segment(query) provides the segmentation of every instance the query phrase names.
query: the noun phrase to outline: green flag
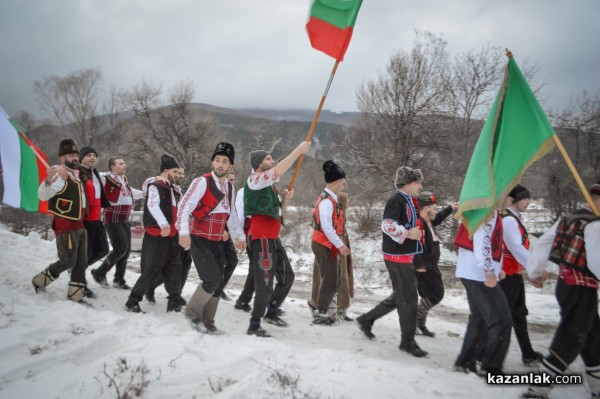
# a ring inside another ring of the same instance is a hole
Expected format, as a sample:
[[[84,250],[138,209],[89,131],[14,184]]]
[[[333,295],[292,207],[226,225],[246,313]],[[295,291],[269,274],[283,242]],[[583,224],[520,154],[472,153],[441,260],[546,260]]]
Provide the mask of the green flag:
[[[462,220],[471,235],[479,226],[490,218],[495,208],[499,206],[511,189],[520,181],[522,176],[531,165],[550,151],[554,144],[552,137],[555,133],[546,116],[513,58],[511,56],[505,71],[504,80],[479,137],[465,177],[459,200],[459,209],[455,217]]]

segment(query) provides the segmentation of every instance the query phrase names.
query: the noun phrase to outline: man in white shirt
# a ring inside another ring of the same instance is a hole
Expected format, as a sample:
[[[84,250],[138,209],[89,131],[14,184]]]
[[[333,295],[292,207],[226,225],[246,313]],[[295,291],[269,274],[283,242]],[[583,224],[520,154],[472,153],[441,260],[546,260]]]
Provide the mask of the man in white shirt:
[[[585,381],[591,398],[600,398],[600,318],[598,312],[598,293],[600,273],[600,218],[588,208],[583,208],[559,219],[536,243],[526,265],[528,277],[542,281],[547,278],[547,273],[544,269],[548,259],[559,266],[559,278],[556,285],[556,297],[560,307],[560,320],[550,347],[550,353],[539,366],[539,372],[554,378],[558,375],[563,375],[570,364],[580,355],[585,365]],[[547,398],[552,387],[551,383],[530,385],[523,398]],[[590,194],[596,209],[600,209],[600,181],[590,187]]]
[[[531,197],[529,190],[518,183],[509,193],[506,200],[506,209],[502,212],[503,224],[503,238],[504,244],[502,262],[502,269],[505,276],[499,283],[507,299],[511,312],[514,331],[521,350],[523,363],[528,366],[538,364],[543,358],[543,354],[534,350],[529,338],[527,323],[528,310],[526,306],[525,287],[522,275],[529,256],[529,248],[530,244],[527,231],[522,221],[521,213],[525,211],[529,205]]]
[[[456,275],[465,287],[470,313],[461,351],[455,362],[456,371],[476,372],[476,361],[481,360],[481,374],[502,374],[503,364],[509,347],[512,323],[510,310],[505,296],[498,283],[501,271],[502,243],[502,219],[496,210],[491,219],[485,222],[476,230],[471,239],[465,226],[461,223],[455,239],[455,244],[458,248]]]
[[[58,153],[61,165],[48,168],[46,180],[39,186],[38,192],[39,200],[48,201],[48,210],[53,216],[52,228],[56,237],[56,245],[59,259],[32,278],[32,283],[36,293],[45,292],[48,285],[60,276],[62,272],[72,268],[68,290],[67,298],[75,302],[86,303],[83,299],[86,286],[85,281],[85,272],[87,265],[87,234],[82,220],[86,207],[86,199],[83,185],[79,179],[79,173],[77,169],[79,162],[79,151],[72,139],[65,139],[60,142]]]
[[[131,188],[125,175],[127,166],[122,156],[112,156],[108,162],[109,173],[101,175],[105,192],[111,206],[105,209],[104,214],[105,227],[113,248],[99,268],[91,270],[92,276],[96,282],[106,288],[110,287],[105,276],[112,267],[116,265],[113,281],[113,286],[128,291],[131,287],[125,282],[125,274],[127,263],[131,249],[131,233],[129,220],[134,200],[142,199],[143,191]]]
[[[340,256],[348,256],[351,252],[342,240],[345,216],[338,198],[345,186],[346,178],[345,172],[331,159],[323,164],[324,176],[327,185],[317,200],[313,213],[311,225],[313,229],[311,247],[315,256],[321,279],[317,297],[316,309],[313,313],[314,318],[313,323],[323,325],[332,325],[336,320],[337,309],[328,312],[339,283]]]
[[[179,243],[185,250],[190,249],[193,261],[202,283],[198,285],[186,308],[186,316],[193,328],[200,332],[215,334],[221,333],[215,325],[214,320],[223,287],[224,278],[223,271],[225,260],[223,235],[227,223],[229,234],[233,237],[235,247],[243,251],[246,245],[244,234],[238,220],[235,209],[235,193],[233,185],[225,178],[234,160],[234,149],[231,144],[223,142],[218,144],[212,156],[212,171],[194,179],[179,205],[176,227],[179,231]]]

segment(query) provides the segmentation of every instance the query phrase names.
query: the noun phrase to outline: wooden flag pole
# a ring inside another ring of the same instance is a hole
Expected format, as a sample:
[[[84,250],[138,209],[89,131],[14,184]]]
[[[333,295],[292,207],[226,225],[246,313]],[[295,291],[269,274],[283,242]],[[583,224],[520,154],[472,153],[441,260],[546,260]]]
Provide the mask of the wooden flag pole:
[[[587,202],[593,212],[596,216],[600,216],[600,214],[593,201],[589,193],[576,169],[569,156],[556,133],[552,136],[556,145],[564,159],[575,179]]]
[[[335,64],[333,68],[328,82],[326,88],[322,97],[319,105],[314,117],[307,137],[305,141],[310,141],[314,132],[319,117],[335,74],[339,64],[341,60],[336,60]],[[291,180],[287,190],[291,191],[295,182],[298,173],[304,158],[304,153],[299,158]]]

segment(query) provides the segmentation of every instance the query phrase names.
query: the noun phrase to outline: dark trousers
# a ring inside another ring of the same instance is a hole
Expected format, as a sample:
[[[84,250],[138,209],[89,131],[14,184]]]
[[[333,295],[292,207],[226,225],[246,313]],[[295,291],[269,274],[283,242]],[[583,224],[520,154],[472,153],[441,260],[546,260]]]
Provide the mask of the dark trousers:
[[[318,265],[321,282],[319,287],[317,301],[316,305],[320,313],[327,313],[329,307],[337,291],[339,280],[339,270],[340,262],[336,252],[335,257],[333,251],[318,243],[311,241],[311,248],[315,256],[317,265]]]
[[[130,222],[124,222],[122,223],[109,223],[105,225],[105,227],[112,245],[112,250],[98,269],[96,269],[99,276],[105,277],[112,267],[116,265],[113,281],[121,283],[125,282],[124,278],[127,264],[131,248],[131,239]]]
[[[105,257],[109,252],[109,247],[105,228],[103,222],[99,220],[95,221],[83,221],[87,233],[88,245],[88,266],[91,265]]]
[[[561,318],[550,346],[550,355],[543,360],[544,364],[549,368],[563,373],[579,354],[587,368],[600,366],[600,319],[598,313],[598,295],[597,290],[585,287],[568,285],[564,280],[559,278],[556,287],[556,297],[560,307]]]
[[[403,344],[414,340],[416,329],[417,304],[418,300],[417,287],[414,265],[410,264],[392,262],[385,260],[385,265],[388,270],[394,291],[390,296],[381,302],[374,308],[361,317],[366,321],[371,323],[396,309],[398,313],[401,331],[401,340]]]
[[[420,297],[427,300],[432,307],[438,304],[443,298],[445,292],[441,272],[437,266],[425,265],[426,271],[424,272],[416,272],[416,274],[418,285],[418,292]]]
[[[220,296],[223,286],[223,271],[225,262],[224,247],[223,241],[212,241],[202,237],[191,235],[191,247],[190,252],[198,274],[202,281],[201,285],[205,292],[213,294],[213,296]]]
[[[181,263],[181,272],[180,274],[181,278],[179,284],[179,290],[178,292],[180,296],[184,286],[187,279],[192,262],[190,251],[188,249],[187,251],[180,247],[179,248]],[[152,287],[148,292],[149,293],[153,294],[156,288],[163,284],[164,280],[163,273],[156,275]]]
[[[506,298],[499,285],[492,288],[485,286],[483,282],[460,278],[466,290],[470,313],[461,351],[455,364],[464,365],[473,361],[482,360],[482,370],[491,371],[502,370],[504,361],[509,348],[512,322],[510,310]],[[483,339],[485,339],[485,345],[483,345]]]
[[[528,333],[527,320],[528,310],[526,306],[525,289],[522,274],[508,275],[499,282],[500,286],[506,297],[511,312],[513,328],[524,359],[534,356],[535,352],[532,347]]]
[[[141,253],[141,274],[132,289],[129,298],[137,302],[141,301],[144,295],[154,287],[154,282],[158,275],[162,275],[164,281],[165,287],[170,299],[178,297],[180,293],[181,273],[181,263],[180,248],[178,242],[178,237],[158,237],[152,236],[146,233],[143,238]]]
[[[231,237],[228,241],[224,242],[224,246],[225,266],[223,272],[223,278],[224,278],[222,290],[227,284],[235,270],[236,266],[237,268],[238,260],[237,253]]]
[[[249,253],[250,261],[250,265],[253,275],[255,290],[254,306],[251,314],[252,318],[260,320],[265,314],[267,307],[278,308],[286,298],[293,283],[295,276],[288,258],[284,247],[279,239],[258,239],[254,240],[250,239],[251,244]],[[277,282],[273,290],[274,280],[275,278]]]
[[[49,265],[49,271],[52,276],[56,278],[65,270],[72,269],[71,274],[71,281],[85,284],[85,271],[87,267],[87,233],[85,229],[80,229],[62,233],[56,236],[56,242],[57,252],[59,260]]]

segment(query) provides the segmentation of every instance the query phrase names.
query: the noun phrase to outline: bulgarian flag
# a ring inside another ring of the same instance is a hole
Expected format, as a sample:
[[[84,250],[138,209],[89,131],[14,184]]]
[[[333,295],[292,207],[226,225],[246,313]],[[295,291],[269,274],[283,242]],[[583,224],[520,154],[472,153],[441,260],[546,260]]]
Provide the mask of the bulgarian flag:
[[[40,212],[47,213],[48,208],[47,201],[40,201],[38,195],[38,187],[46,177],[47,159],[46,155],[33,144],[30,140],[26,138],[22,131],[14,121],[8,117],[4,110],[0,107],[0,155],[2,170],[2,177],[4,185],[4,194],[2,202],[13,207],[20,208],[32,212]]]
[[[339,61],[342,61],[351,39],[356,18],[363,0],[315,0],[311,8],[309,20],[306,27],[312,47],[323,52]]]
[[[513,187],[520,182],[523,174],[533,163],[548,153],[554,146],[553,138],[555,132],[511,54],[509,53],[508,65],[505,69],[504,80],[481,132],[468,168],[460,195],[458,212],[455,217],[461,219],[471,236],[480,225],[488,220]]]

